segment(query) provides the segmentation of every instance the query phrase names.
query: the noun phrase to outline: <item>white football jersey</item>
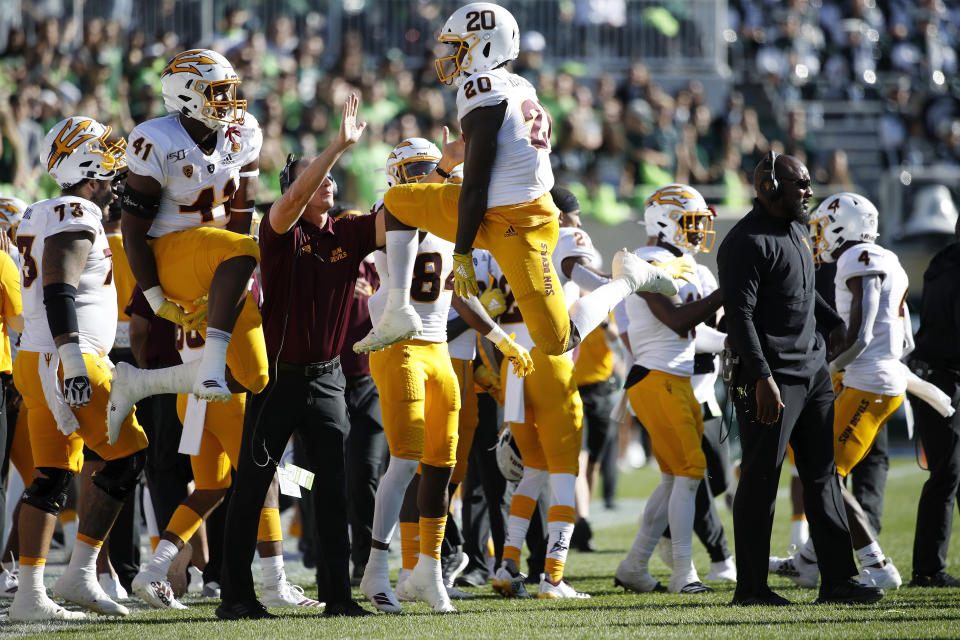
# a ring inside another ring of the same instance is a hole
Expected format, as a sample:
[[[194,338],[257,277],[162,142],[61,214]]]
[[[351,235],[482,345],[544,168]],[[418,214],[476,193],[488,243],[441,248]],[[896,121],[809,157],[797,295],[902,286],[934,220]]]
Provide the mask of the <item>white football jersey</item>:
[[[176,347],[181,359],[184,364],[200,359],[202,355],[205,342],[203,336],[199,331],[193,330],[187,330],[183,327],[177,324],[176,339]]]
[[[908,278],[894,253],[874,243],[860,243],[846,250],[837,261],[837,270],[835,278],[835,292],[837,311],[849,326],[852,294],[846,283],[851,278],[873,274],[881,275],[880,307],[873,328],[873,338],[866,348],[845,370],[843,380],[844,385],[867,392],[893,396],[905,393],[906,383],[904,369],[900,361],[903,354],[905,338],[903,318],[903,308],[908,286]]]
[[[719,373],[719,356],[714,356],[714,371],[710,373],[693,375],[691,381],[696,399],[702,403],[712,400],[716,401],[715,383]],[[696,275],[699,280],[701,296],[706,297],[718,289],[718,283],[714,275],[707,266],[697,263],[695,270]]]
[[[562,263],[568,257],[585,257],[591,265],[599,267],[599,254],[594,247],[588,234],[583,229],[572,227],[559,227],[558,240],[552,255],[553,264],[563,287],[571,280],[563,274]]]
[[[506,101],[507,107],[497,138],[497,151],[489,182],[487,206],[492,207],[529,202],[549,192],[554,183],[550,159],[552,121],[549,114],[539,101],[534,87],[524,78],[501,68],[486,73],[474,74],[464,81],[456,94],[459,121],[476,108],[494,106]]]
[[[445,343],[447,338],[446,324],[453,294],[452,257],[454,244],[427,232],[418,246],[410,292],[411,303],[422,321],[423,333],[418,339],[430,342]],[[375,265],[381,280],[381,286],[368,300],[368,306],[374,326],[378,323],[386,303],[387,293],[391,286],[386,253],[378,250],[374,255]]]
[[[262,133],[255,118],[247,112],[243,125],[232,125],[224,132],[217,132],[217,143],[210,156],[204,153],[181,125],[178,114],[151,119],[135,127],[129,135],[126,157],[131,173],[152,177],[160,183],[162,190],[159,211],[149,231],[150,237],[159,237],[172,232],[203,226],[225,227],[228,220],[228,208],[224,206],[233,196],[239,184],[241,168],[258,158],[262,144]]]
[[[638,295],[631,295],[626,298],[625,307],[629,322],[628,335],[636,364],[651,370],[656,370],[680,376],[692,376],[694,367],[695,345],[694,334],[682,337],[656,318],[646,301]],[[681,280],[675,281],[682,301],[687,302],[701,298],[702,294],[698,277],[693,273],[689,282]],[[675,255],[665,248],[654,246],[647,246],[635,250],[636,255],[645,260],[663,262],[675,258]]]
[[[472,329],[468,329],[448,342],[448,349],[452,358],[472,361],[476,357],[477,332]],[[479,289],[482,294],[487,289],[490,276],[490,264],[491,258],[488,251],[479,249],[473,249],[473,263]],[[451,307],[448,313],[448,321],[460,316],[456,310]]]
[[[113,279],[113,265],[108,241],[101,222],[102,210],[93,202],[74,196],[61,196],[35,203],[28,208],[18,229],[16,242],[21,255],[20,273],[23,302],[24,331],[20,340],[20,350],[39,352],[54,352],[56,348],[48,323],[43,298],[43,261],[46,239],[62,232],[90,231],[96,237],[79,280],[75,302],[81,351],[104,357],[114,346],[118,313],[117,295]]]

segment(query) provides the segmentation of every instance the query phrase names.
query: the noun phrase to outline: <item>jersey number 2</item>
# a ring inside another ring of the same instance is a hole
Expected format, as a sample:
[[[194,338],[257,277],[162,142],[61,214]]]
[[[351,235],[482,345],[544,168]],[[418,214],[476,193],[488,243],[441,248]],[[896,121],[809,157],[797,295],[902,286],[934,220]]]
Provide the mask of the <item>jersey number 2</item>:
[[[530,135],[531,145],[535,148],[550,151],[551,147],[550,141],[552,125],[552,120],[548,112],[536,101],[532,99],[526,99],[521,106],[521,113],[525,122],[530,125]]]

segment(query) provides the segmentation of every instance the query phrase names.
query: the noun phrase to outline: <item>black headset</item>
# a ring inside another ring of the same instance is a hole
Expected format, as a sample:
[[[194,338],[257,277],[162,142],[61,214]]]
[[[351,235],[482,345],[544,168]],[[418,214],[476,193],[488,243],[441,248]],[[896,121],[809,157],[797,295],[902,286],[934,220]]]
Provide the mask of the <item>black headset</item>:
[[[299,162],[300,158],[296,153],[289,153],[286,160],[285,165],[282,169],[279,176],[280,189],[281,195],[286,192],[295,179],[293,174],[295,166]],[[327,174],[332,183],[332,193],[335,199],[339,194],[338,184],[331,174]]]
[[[761,187],[764,191],[767,197],[771,200],[776,200],[780,195],[780,185],[775,172],[775,167],[776,159],[780,156],[777,152],[771,149],[769,153],[770,169],[769,168],[770,178],[761,182]]]

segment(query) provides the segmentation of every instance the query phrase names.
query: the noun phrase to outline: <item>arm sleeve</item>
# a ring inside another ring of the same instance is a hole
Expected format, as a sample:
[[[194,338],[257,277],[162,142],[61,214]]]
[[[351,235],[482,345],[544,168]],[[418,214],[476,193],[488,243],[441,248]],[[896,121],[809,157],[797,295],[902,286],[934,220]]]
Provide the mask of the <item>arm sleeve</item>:
[[[873,328],[879,311],[881,287],[880,277],[876,275],[862,276],[862,298],[860,326],[856,340],[849,348],[837,356],[830,364],[831,373],[842,370],[864,351],[873,339]]]
[[[701,323],[696,328],[695,349],[697,353],[718,353],[723,350],[724,344],[727,334]]]
[[[583,290],[589,292],[594,290],[605,284],[609,283],[611,279],[595,272],[579,263],[575,263],[571,271],[571,280]]]
[[[816,324],[822,329],[825,334],[828,334],[836,327],[843,324],[843,319],[832,306],[829,305],[819,292],[816,292],[815,311]]]
[[[742,236],[722,245],[718,256],[719,284],[724,296],[724,308],[729,340],[734,350],[741,356],[745,381],[751,383],[771,375],[771,371],[763,353],[761,343],[754,322],[754,314],[757,303],[760,284],[760,275],[756,265],[765,259],[755,240]]]

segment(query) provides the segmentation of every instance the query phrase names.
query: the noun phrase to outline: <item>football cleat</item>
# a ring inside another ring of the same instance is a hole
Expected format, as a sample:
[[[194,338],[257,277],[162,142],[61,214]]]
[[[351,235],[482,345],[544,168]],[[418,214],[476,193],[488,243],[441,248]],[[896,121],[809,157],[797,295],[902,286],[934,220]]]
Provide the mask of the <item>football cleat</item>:
[[[15,568],[13,571],[4,569],[0,574],[0,599],[10,599],[14,598],[19,586],[18,572]]]
[[[408,304],[392,309],[385,309],[379,323],[371,329],[367,336],[353,345],[353,350],[357,353],[368,353],[381,350],[403,340],[414,338],[423,334],[422,321],[412,305]]]
[[[445,586],[449,588],[453,586],[455,580],[463,571],[469,563],[469,557],[458,546],[453,554],[441,557],[441,570],[443,577]]]
[[[476,597],[476,594],[470,593],[456,588],[452,586],[445,586],[448,597],[452,600],[461,600],[472,599]]]
[[[21,591],[14,599],[8,611],[8,618],[12,621],[78,620],[85,619],[86,615],[81,612],[71,611],[59,605],[49,598],[44,592],[28,594]]]
[[[801,555],[798,553],[786,558],[771,557],[769,560],[769,572],[781,576],[790,578],[795,583],[799,586],[806,588],[813,588],[817,586],[819,575],[818,563],[810,563],[803,559]]]
[[[725,581],[736,582],[737,578],[736,566],[732,556],[720,562],[712,562],[710,571],[705,578],[706,581]]]
[[[619,564],[615,573],[614,580],[616,586],[620,586],[626,590],[639,593],[654,592],[663,592],[667,590],[661,585],[661,583],[652,577],[647,569],[640,569],[629,562],[629,559],[625,559]]]
[[[137,574],[132,582],[132,587],[137,596],[154,608],[183,610],[188,608],[174,598],[174,594],[166,575],[144,569]]]
[[[400,568],[396,585],[394,592],[398,600],[404,602],[415,601],[416,598],[407,593],[405,586],[406,579],[413,570]]]
[[[135,403],[141,397],[138,392],[138,382],[139,370],[135,367],[123,362],[117,362],[114,368],[107,410],[107,438],[108,444],[116,443],[123,421],[133,408]]]
[[[537,598],[544,599],[573,598],[587,599],[591,597],[589,594],[578,592],[563,578],[555,584],[549,580],[546,576],[542,576],[540,583]]]
[[[203,598],[212,598],[221,599],[221,588],[218,582],[213,581],[204,583],[200,595]]]
[[[615,254],[612,265],[612,275],[614,279],[621,278],[628,282],[633,292],[648,291],[670,296],[676,295],[678,290],[672,279],[667,271],[645,261],[634,253],[623,248]]]
[[[193,394],[199,399],[211,402],[226,402],[231,399],[232,393],[228,387],[224,377],[218,376],[213,378],[198,379],[193,386]]]
[[[526,598],[530,597],[526,590],[524,583],[526,575],[522,573],[512,574],[505,566],[501,566],[494,575],[492,581],[492,587],[494,591],[504,597],[509,597]]]
[[[679,586],[671,585],[668,590],[673,593],[688,594],[699,594],[713,592],[712,588],[705,585],[698,580]]]
[[[417,566],[413,569],[404,582],[404,590],[412,599],[427,602],[435,613],[456,613],[457,609],[451,604],[439,570],[439,563],[434,567],[428,566],[422,562],[418,562]]]
[[[898,589],[902,584],[902,579],[898,571],[890,559],[886,557],[884,567],[866,567],[862,569],[857,581],[866,586],[878,587],[884,589]]]
[[[303,588],[297,585],[291,584],[284,578],[276,587],[264,587],[263,593],[259,600],[266,608],[299,607],[323,607],[325,603],[305,597]]]
[[[87,573],[81,570],[72,570],[68,567],[54,585],[53,591],[56,596],[66,601],[79,605],[96,613],[111,616],[126,616],[130,613],[126,607],[112,600],[102,589],[92,573]]]
[[[112,576],[108,573],[103,573],[99,575],[99,583],[104,592],[112,599],[116,601],[128,599],[129,595],[120,582],[118,576]]]
[[[390,585],[389,578],[387,575],[373,575],[379,573],[369,564],[368,564],[361,581],[360,588],[365,597],[374,605],[376,609],[389,613],[401,613],[401,609],[400,604]]]
[[[655,552],[668,569],[673,570],[673,559],[672,540],[662,535],[655,548]]]

